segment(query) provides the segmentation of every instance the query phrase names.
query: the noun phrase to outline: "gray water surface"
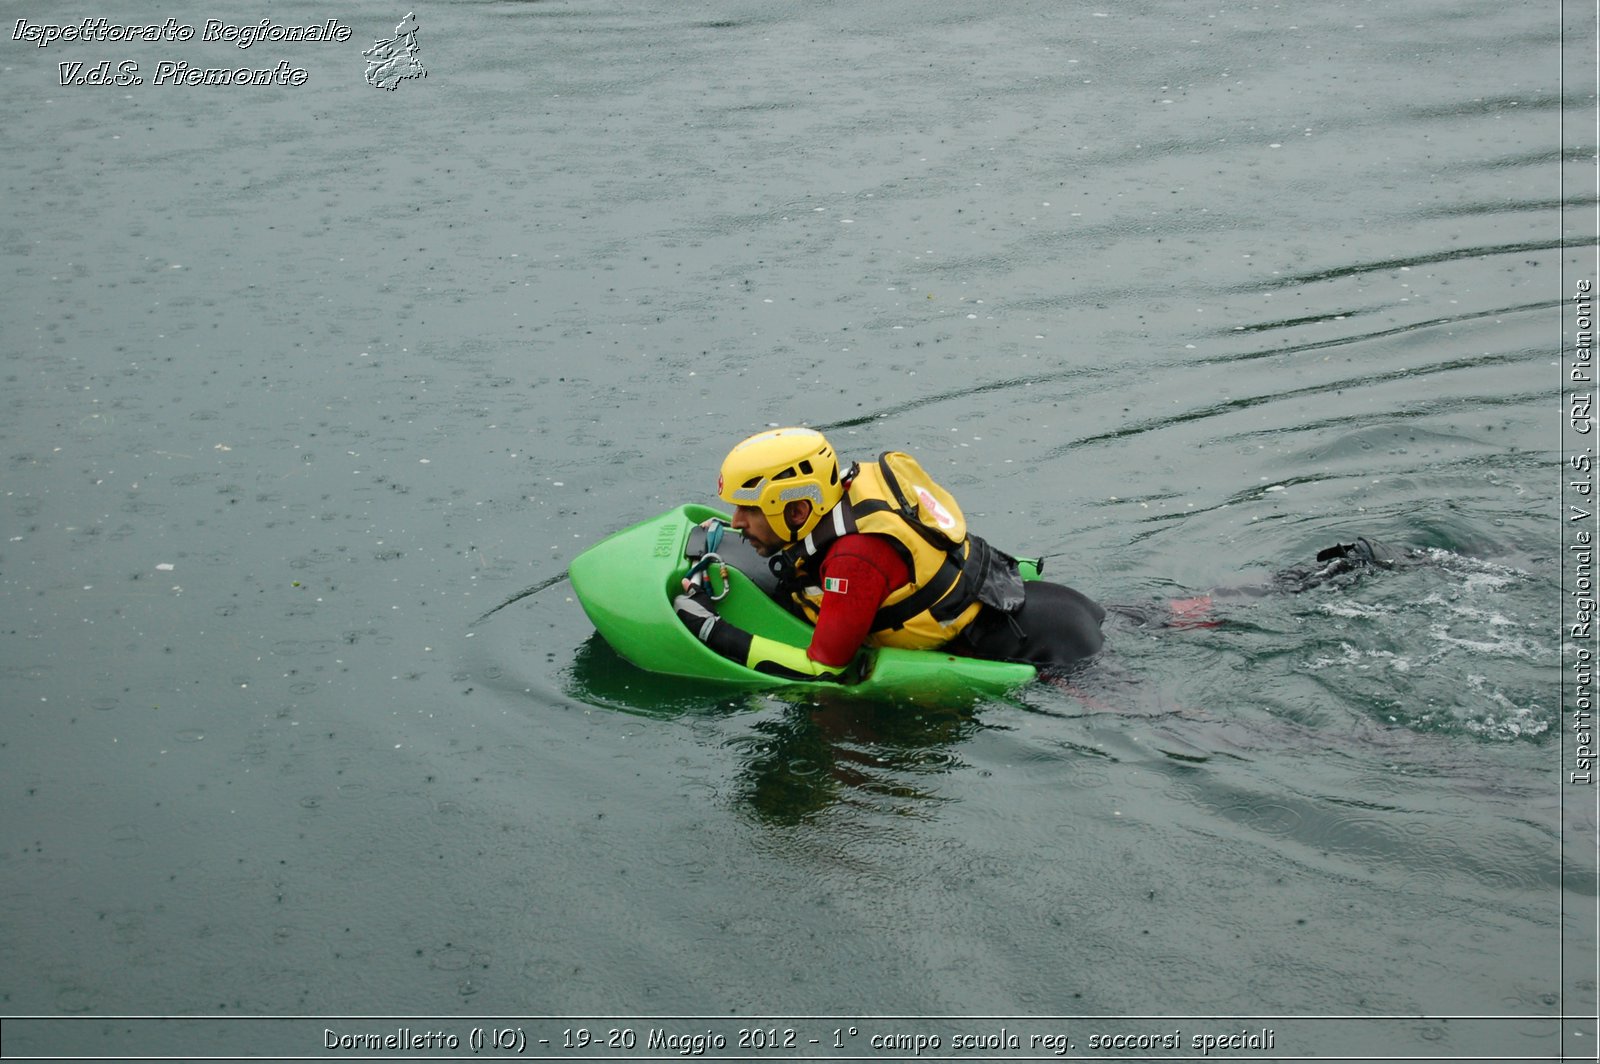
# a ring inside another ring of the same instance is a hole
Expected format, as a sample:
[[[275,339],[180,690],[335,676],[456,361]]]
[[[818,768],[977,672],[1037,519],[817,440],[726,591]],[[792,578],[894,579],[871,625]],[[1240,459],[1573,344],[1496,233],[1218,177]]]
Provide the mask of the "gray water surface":
[[[348,42],[0,42],[5,89],[0,534],[0,997],[5,1015],[72,1018],[7,1030],[11,1052],[127,1055],[145,1043],[105,1016],[724,1017],[1064,1017],[1082,1057],[1096,1017],[1163,1017],[1117,1030],[1277,1028],[1281,1057],[1582,1056],[1595,1048],[1595,794],[1564,784],[1561,346],[1575,277],[1594,275],[1593,13],[1542,3],[1260,5],[587,3],[459,0],[415,10],[423,76],[374,89],[361,56],[406,13],[370,3],[226,13],[179,3],[159,17],[345,23]],[[710,690],[638,674],[596,638],[560,574],[588,543],[683,501],[713,501],[716,465],[732,442],[766,425],[819,426],[848,458],[907,448],[955,492],[981,535],[1103,601],[1149,607],[1260,579],[1359,534],[1414,551],[1426,563],[1287,596],[1218,600],[1207,627],[1168,629],[1112,619],[1104,658],[1071,682],[972,704],[869,705],[842,698]],[[305,68],[300,87],[60,85],[58,62],[100,60]],[[160,1052],[316,1054],[323,1025],[170,1029]],[[6,20],[148,22],[151,8],[112,0],[91,11],[21,0]],[[519,590],[546,587],[472,625]]]

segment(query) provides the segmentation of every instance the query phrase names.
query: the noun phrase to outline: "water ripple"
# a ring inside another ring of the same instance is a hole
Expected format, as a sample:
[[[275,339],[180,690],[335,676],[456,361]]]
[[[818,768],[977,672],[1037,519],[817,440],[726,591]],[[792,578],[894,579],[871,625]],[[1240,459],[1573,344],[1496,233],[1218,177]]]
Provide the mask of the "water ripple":
[[[1584,249],[1593,246],[1590,242],[1579,240],[1559,240],[1555,241],[1530,241],[1505,244],[1476,246],[1346,265],[1287,276],[1243,286],[1242,291],[1272,290],[1373,273],[1414,267],[1436,263],[1514,255],[1522,255],[1539,251]]]

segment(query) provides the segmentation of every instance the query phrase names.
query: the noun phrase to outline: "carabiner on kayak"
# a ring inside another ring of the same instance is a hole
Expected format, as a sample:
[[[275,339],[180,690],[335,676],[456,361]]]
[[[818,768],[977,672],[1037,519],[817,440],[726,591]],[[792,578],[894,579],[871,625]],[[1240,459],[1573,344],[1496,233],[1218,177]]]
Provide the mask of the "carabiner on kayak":
[[[686,574],[685,579],[695,583],[708,573],[712,563],[716,562],[723,587],[721,593],[714,593],[708,575],[705,581],[712,601],[720,601],[728,595],[731,590],[729,580],[728,567],[719,554],[713,551],[707,551],[692,565]]]

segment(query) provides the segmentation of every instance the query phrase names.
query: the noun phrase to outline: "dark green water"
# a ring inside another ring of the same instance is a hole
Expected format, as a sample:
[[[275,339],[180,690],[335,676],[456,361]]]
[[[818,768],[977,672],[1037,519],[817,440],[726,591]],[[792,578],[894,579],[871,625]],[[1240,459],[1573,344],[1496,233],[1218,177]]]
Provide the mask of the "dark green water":
[[[1594,275],[1594,12],[1552,4],[1100,5],[503,2],[417,9],[423,77],[373,89],[360,54],[406,13],[378,6],[160,9],[180,24],[344,21],[347,43],[34,43],[11,39],[14,20],[150,22],[153,8],[12,3],[5,11],[0,456],[0,989],[9,1054],[317,1054],[324,1024],[160,1028],[106,1016],[605,1017],[816,1017],[815,1030],[904,1016],[897,1030],[1070,1030],[1081,1058],[1093,1030],[1276,1030],[1275,1058],[1594,1058],[1596,792],[1567,783],[1563,393],[1573,285]],[[1218,627],[1172,631],[1111,622],[1105,658],[1073,681],[975,705],[884,705],[703,690],[638,674],[598,642],[560,573],[589,542],[685,500],[710,501],[726,447],[763,425],[820,426],[847,457],[908,448],[953,489],[981,534],[1105,602],[1150,603],[1251,582],[1359,534],[1422,553],[1428,563],[1296,595],[1224,602]],[[159,61],[306,68],[301,87],[156,86]],[[61,86],[58,62],[138,61],[143,86]],[[469,628],[483,611],[544,580],[549,587]]]

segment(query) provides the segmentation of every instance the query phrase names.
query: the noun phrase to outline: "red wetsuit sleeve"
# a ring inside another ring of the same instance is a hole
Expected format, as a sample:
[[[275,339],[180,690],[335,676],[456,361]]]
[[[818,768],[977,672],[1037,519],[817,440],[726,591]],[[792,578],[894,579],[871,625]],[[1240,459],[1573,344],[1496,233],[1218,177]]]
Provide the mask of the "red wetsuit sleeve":
[[[842,537],[829,550],[820,569],[824,593],[814,634],[807,652],[809,658],[824,665],[837,668],[849,663],[869,636],[875,615],[888,594],[911,581],[909,568],[891,541],[881,536],[857,533]]]

